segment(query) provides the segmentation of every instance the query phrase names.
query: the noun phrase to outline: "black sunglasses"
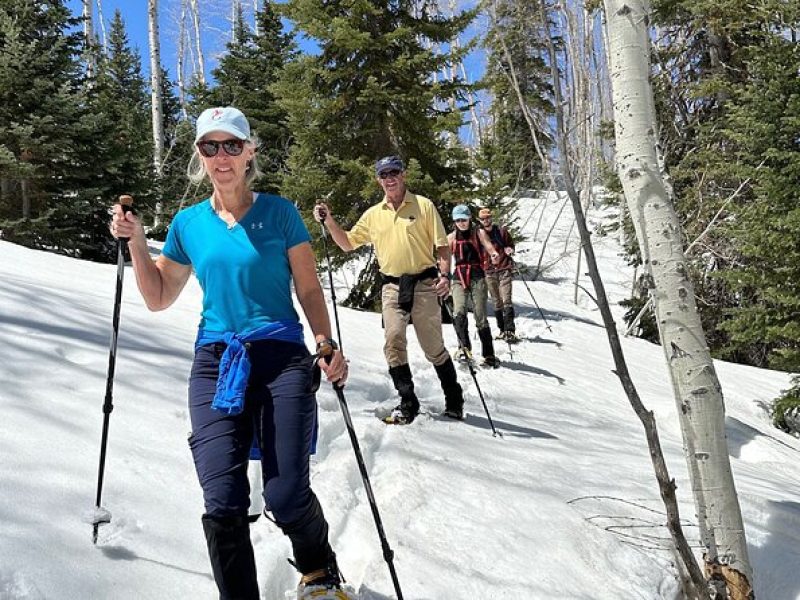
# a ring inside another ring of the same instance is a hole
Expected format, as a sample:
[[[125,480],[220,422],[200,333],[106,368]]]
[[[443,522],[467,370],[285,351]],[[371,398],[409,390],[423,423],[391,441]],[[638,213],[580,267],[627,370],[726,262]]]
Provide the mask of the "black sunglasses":
[[[238,139],[229,139],[224,141],[208,140],[204,140],[198,141],[196,145],[201,155],[205,157],[213,157],[218,154],[220,147],[230,156],[238,156],[242,153],[245,141]]]
[[[379,178],[384,180],[390,177],[396,177],[398,176],[403,172],[397,169],[391,169],[393,170],[384,171],[380,173],[379,174]]]

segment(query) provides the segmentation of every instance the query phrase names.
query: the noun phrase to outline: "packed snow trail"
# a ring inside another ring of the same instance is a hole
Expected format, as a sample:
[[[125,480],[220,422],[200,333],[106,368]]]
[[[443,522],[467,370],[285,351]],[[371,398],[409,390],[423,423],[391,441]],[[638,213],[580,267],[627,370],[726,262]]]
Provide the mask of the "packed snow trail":
[[[527,599],[601,600],[674,598],[677,590],[662,509],[641,428],[617,380],[598,313],[584,294],[572,304],[576,238],[564,211],[550,239],[543,262],[551,267],[530,286],[552,329],[548,331],[521,281],[514,281],[519,345],[496,344],[502,368],[476,370],[499,437],[493,438],[470,375],[459,370],[468,414],[462,423],[438,417],[444,405],[438,380],[410,334],[411,366],[424,414],[407,427],[388,427],[374,417],[397,403],[383,357],[380,315],[339,308],[344,346],[352,366],[345,392],[406,600]],[[126,274],[103,503],[113,515],[94,548],[83,514],[93,507],[115,273],[114,265],[97,265],[0,242],[0,336],[5,354],[0,364],[0,483],[0,599],[163,600],[164,596],[209,600],[216,597],[200,523],[202,500],[187,444],[186,386],[201,297],[194,280],[168,312],[149,313]],[[800,563],[800,442],[772,428],[765,407],[789,383],[787,374],[718,362],[717,369],[725,391],[731,456],[749,540],[758,597],[779,600],[800,599],[796,565]],[[313,486],[325,510],[342,571],[364,600],[388,600],[394,592],[334,390],[325,382],[320,389],[320,449],[313,461]],[[688,534],[696,544],[695,519],[673,399],[661,349],[640,339],[622,340],[641,398],[655,413]],[[263,599],[283,600],[299,576],[287,562],[289,543],[273,524],[262,518],[252,528]],[[597,236],[596,253],[613,302],[627,296],[632,276],[613,238]],[[520,213],[544,209],[540,239],[563,201],[550,197],[546,202],[524,201]],[[523,242],[520,255],[530,266],[537,263],[542,239]],[[447,348],[458,346],[451,327],[445,328]],[[540,215],[534,213],[527,226],[531,235]]]

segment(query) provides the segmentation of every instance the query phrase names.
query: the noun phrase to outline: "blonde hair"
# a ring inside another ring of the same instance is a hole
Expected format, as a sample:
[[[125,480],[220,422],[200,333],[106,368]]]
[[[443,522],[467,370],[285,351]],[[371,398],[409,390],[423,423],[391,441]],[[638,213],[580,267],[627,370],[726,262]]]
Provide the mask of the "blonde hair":
[[[198,149],[195,144],[193,153],[187,166],[187,176],[190,181],[195,184],[200,184],[208,175]],[[246,143],[247,146],[254,147],[256,151],[250,160],[245,176],[245,183],[249,187],[252,182],[263,175],[258,163],[258,148],[260,144],[258,138],[253,135]]]

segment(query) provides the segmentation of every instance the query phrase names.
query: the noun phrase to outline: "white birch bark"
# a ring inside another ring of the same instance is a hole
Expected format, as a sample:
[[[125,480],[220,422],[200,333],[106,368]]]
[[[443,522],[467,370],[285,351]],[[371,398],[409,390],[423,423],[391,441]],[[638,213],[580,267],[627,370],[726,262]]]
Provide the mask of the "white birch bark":
[[[258,16],[258,12],[260,9],[260,0],[253,0],[253,13],[254,17],[253,19],[254,25],[253,29],[255,37],[259,37],[260,33]]]
[[[655,107],[649,77],[650,72],[648,26],[649,0],[605,0],[616,137],[617,167],[635,227],[646,271],[652,280],[652,293],[660,335],[676,397],[705,555],[707,573],[716,592],[728,593],[731,599],[753,598],[752,586],[753,574],[749,561],[741,514],[730,465],[725,429],[725,415],[723,397],[696,308],[693,289],[683,251],[683,233],[662,176],[657,149]],[[714,579],[724,578],[721,584]]]
[[[94,30],[93,8],[93,4],[92,0],[82,0],[82,14],[83,20],[84,42],[85,46],[84,48],[86,64],[86,73],[89,80],[93,79],[96,73],[96,61],[95,50],[96,42]]]
[[[241,4],[240,0],[231,0],[231,27],[230,38],[232,43],[236,43],[236,27],[237,21],[241,12]]]
[[[183,119],[188,118],[188,113],[186,96],[185,63],[187,35],[186,23],[187,13],[187,0],[181,0],[180,5],[179,28],[177,52],[177,63],[176,67],[178,94],[181,111],[181,115]]]
[[[558,152],[558,163],[568,200],[572,207],[586,260],[588,270],[595,292],[594,299],[600,312],[606,331],[615,367],[615,373],[619,378],[631,405],[643,425],[647,441],[650,456],[667,516],[666,524],[678,554],[694,585],[683,590],[685,600],[701,600],[692,590],[705,588],[705,581],[683,532],[678,505],[675,495],[675,484],[670,476],[663,454],[653,413],[644,407],[630,375],[597,264],[580,197],[574,184],[574,176],[569,164],[569,134],[566,125],[560,66],[565,62],[556,50],[556,44],[551,33],[545,40],[552,85],[554,116],[554,139]],[[541,23],[549,23],[547,0],[539,0],[539,15]]]
[[[102,6],[102,0],[96,0],[97,14],[97,19],[101,33],[103,54],[107,56],[108,49],[107,34],[104,16]]]
[[[201,25],[199,8],[198,4],[198,0],[190,0],[190,9],[192,14],[195,46],[195,55],[198,65],[196,75],[200,84],[205,85],[206,81],[205,74],[205,62],[201,42]]]
[[[153,157],[156,176],[160,179],[163,172],[164,139],[162,93],[162,72],[160,56],[160,47],[158,23],[158,0],[148,0],[148,23],[150,54],[151,94],[151,110],[153,141]],[[154,226],[159,226],[162,209],[161,202],[157,202],[155,209]]]

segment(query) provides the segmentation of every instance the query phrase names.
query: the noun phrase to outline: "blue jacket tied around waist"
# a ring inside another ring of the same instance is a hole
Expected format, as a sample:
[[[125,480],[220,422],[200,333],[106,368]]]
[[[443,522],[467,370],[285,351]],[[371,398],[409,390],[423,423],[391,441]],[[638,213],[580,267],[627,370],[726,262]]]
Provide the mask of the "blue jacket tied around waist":
[[[244,409],[245,394],[251,369],[251,364],[245,344],[249,342],[271,339],[303,344],[302,325],[296,321],[280,321],[268,324],[253,330],[240,333],[232,332],[214,332],[200,329],[195,344],[195,349],[211,344],[221,342],[226,343],[226,349],[221,357],[215,395],[212,404],[212,408],[230,415],[240,415]]]

